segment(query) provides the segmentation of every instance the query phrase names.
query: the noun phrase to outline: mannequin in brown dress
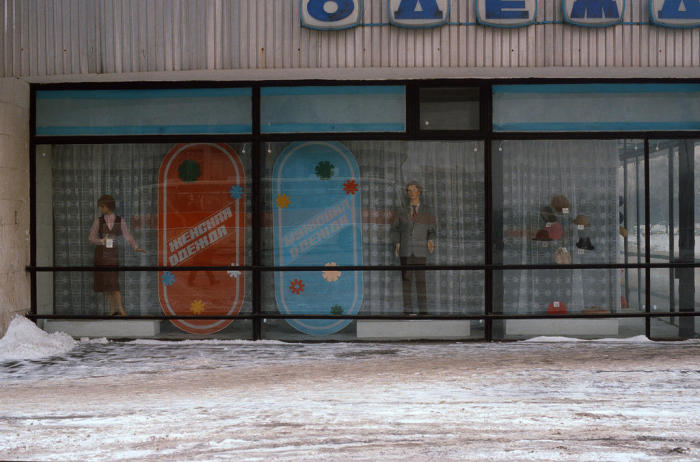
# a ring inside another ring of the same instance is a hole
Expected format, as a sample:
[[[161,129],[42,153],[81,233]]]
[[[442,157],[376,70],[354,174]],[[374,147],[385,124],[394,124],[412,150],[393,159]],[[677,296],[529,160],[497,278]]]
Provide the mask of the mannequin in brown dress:
[[[125,222],[122,218],[114,214],[116,203],[113,197],[108,195],[103,195],[97,200],[97,205],[102,215],[94,220],[89,237],[90,242],[95,245],[94,260],[94,266],[119,266],[119,258],[118,238],[121,236],[137,252],[145,253],[145,250],[141,249],[129,232]],[[110,306],[110,316],[117,315],[117,309],[120,315],[127,316],[122,304],[117,271],[95,271],[94,276],[94,291],[106,293]]]

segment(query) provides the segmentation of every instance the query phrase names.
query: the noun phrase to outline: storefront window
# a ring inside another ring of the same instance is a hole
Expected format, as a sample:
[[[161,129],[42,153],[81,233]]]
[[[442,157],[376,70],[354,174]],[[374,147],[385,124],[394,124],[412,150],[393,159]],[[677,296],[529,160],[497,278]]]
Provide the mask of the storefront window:
[[[29,269],[36,281],[32,312],[48,331],[62,330],[77,336],[172,338],[260,338],[290,340],[412,340],[515,339],[546,335],[598,338],[649,334],[657,338],[694,338],[700,331],[700,319],[684,315],[698,313],[698,241],[700,140],[679,138],[679,131],[700,131],[700,86],[696,83],[618,83],[490,85],[456,81],[448,86],[426,81],[395,84],[276,86],[254,84],[247,88],[78,89],[37,86],[34,90],[36,131],[32,135],[35,226],[32,237],[36,258]],[[648,261],[653,264],[682,264],[690,267],[643,268]],[[626,131],[640,139],[611,139]],[[669,311],[671,316],[644,318],[649,313]],[[488,321],[488,313],[514,317]],[[491,123],[481,124],[487,112],[494,114]],[[140,143],[115,143],[123,136]],[[639,135],[670,130],[669,135]]]
[[[700,260],[700,140],[686,139],[654,140],[649,141],[650,155],[650,198],[651,204],[650,253],[652,263],[693,263]],[[676,312],[700,312],[700,271],[696,268],[672,268],[668,269],[652,269],[651,274],[651,311]],[[671,317],[656,318],[652,326],[652,334],[659,338],[693,338],[700,333],[700,317]]]
[[[168,266],[243,266],[250,260],[251,244],[250,219],[250,146],[243,144],[185,143],[181,144],[46,145],[38,146],[36,155],[37,189],[37,259],[40,265],[62,267],[107,266],[111,267]],[[40,273],[38,280],[37,306],[40,314],[105,316],[111,315],[230,316],[250,311],[250,277],[239,270],[220,271],[112,271]],[[184,332],[197,335],[213,334],[226,327],[231,321],[171,321]]]
[[[325,271],[292,271],[278,272],[264,280],[263,310],[270,313],[327,315],[332,314],[464,314],[483,313],[484,293],[483,271],[423,271],[335,271],[334,266],[387,265],[447,265],[478,264],[484,261],[484,235],[483,218],[484,190],[482,142],[319,141],[315,142],[274,143],[264,145],[265,158],[264,189],[266,193],[263,263],[278,266],[325,266]],[[311,322],[289,322],[301,333],[309,335],[328,335],[340,332],[354,323],[315,320]],[[415,195],[417,206],[414,214],[409,193]]]
[[[494,171],[503,173],[495,182],[494,222],[501,224],[494,229],[497,252],[494,260],[507,264],[523,265],[640,263],[644,261],[644,249],[636,243],[643,242],[644,228],[643,142],[632,140],[543,140],[539,141],[496,141],[493,155]],[[568,313],[584,313],[591,310],[618,312],[643,311],[644,295],[643,272],[635,269],[581,269],[569,270],[547,269],[496,272],[502,283],[502,291],[496,294],[496,312],[516,314],[545,314],[551,302],[566,305]]]

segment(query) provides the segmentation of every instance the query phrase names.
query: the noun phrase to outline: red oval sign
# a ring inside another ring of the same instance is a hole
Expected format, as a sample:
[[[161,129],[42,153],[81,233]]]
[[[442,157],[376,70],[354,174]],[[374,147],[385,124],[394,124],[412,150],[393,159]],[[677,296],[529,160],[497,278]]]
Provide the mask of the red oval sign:
[[[245,220],[245,175],[243,166],[235,151],[225,144],[197,143],[177,145],[167,153],[161,164],[159,174],[159,220],[158,257],[161,266],[244,266]],[[167,315],[236,315],[240,310],[244,297],[244,273],[235,271],[165,271],[160,273],[159,298],[163,312]],[[232,320],[171,320],[173,324],[184,331],[195,334],[211,334],[231,324]]]

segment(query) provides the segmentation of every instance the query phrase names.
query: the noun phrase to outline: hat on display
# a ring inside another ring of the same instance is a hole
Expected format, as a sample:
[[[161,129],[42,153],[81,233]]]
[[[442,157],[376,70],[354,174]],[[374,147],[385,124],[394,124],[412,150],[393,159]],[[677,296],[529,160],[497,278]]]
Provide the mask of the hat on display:
[[[547,314],[567,314],[567,307],[565,303],[560,301],[553,301],[548,304],[547,309]]]
[[[554,257],[555,263],[560,264],[571,264],[571,256],[567,249],[563,247],[559,247],[555,252]]]
[[[552,208],[553,208],[559,213],[561,213],[563,209],[570,209],[570,201],[566,196],[562,195],[555,195],[551,200],[550,204]]]
[[[592,244],[589,237],[581,237],[577,243],[576,242],[576,247],[580,249],[587,250],[594,250],[594,246]]]
[[[531,240],[542,241],[549,241],[553,240],[550,237],[548,232],[544,229],[539,229],[536,233],[535,237]]]
[[[561,239],[561,238],[563,234],[563,230],[562,225],[558,222],[554,222],[556,223],[551,223],[551,225],[546,228],[546,230],[549,236],[552,240],[556,240]]]
[[[573,223],[577,225],[581,225],[586,227],[590,225],[588,217],[585,215],[580,214],[576,216],[576,217],[573,221]]]
[[[540,215],[543,220],[548,223],[558,222],[555,212],[553,208],[549,206],[544,206],[540,211]]]
[[[623,238],[627,238],[628,234],[628,233],[625,227],[623,226],[619,226],[619,233]]]

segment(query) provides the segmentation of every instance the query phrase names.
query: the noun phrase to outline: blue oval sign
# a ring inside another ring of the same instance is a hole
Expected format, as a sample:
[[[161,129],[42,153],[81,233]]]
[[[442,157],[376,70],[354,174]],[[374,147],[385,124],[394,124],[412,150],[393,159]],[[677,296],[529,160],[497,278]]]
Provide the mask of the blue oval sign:
[[[354,315],[359,311],[363,296],[362,271],[336,271],[333,266],[362,265],[362,234],[359,168],[353,155],[340,142],[293,142],[280,155],[273,168],[274,252],[276,266],[298,266],[315,265],[328,267],[323,271],[292,271],[275,273],[275,291],[278,308],[282,314]],[[349,319],[287,319],[288,323],[299,331],[313,335],[328,335],[338,332],[351,323]]]

